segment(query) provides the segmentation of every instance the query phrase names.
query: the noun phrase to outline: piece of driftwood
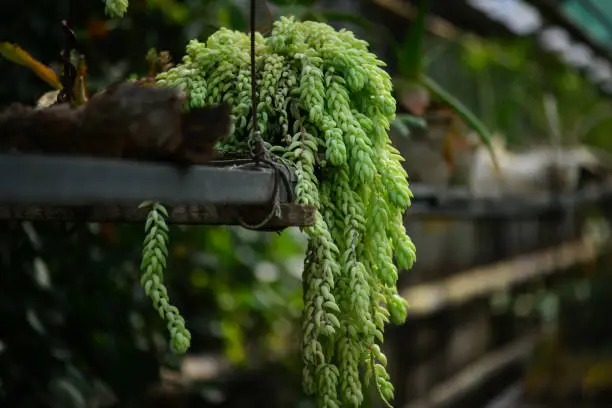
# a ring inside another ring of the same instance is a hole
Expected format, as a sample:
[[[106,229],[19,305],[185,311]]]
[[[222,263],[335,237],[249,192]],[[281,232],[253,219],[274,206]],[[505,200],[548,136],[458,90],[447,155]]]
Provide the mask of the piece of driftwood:
[[[199,164],[209,162],[213,157],[214,147],[218,140],[229,135],[231,108],[226,104],[197,108],[185,112],[184,107],[187,100],[186,93],[176,88],[156,86],[144,86],[129,81],[113,85],[95,95],[84,105],[74,108],[67,104],[54,105],[44,108],[35,108],[15,103],[0,114],[0,152],[16,151],[27,153],[39,153],[170,161],[185,164]]]

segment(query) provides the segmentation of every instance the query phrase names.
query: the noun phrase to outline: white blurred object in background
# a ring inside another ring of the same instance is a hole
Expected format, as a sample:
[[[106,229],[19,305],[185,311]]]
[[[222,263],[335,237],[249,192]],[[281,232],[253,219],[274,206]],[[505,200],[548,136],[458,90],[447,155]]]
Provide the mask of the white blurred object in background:
[[[537,9],[522,0],[468,0],[469,5],[485,14],[492,19],[500,22],[506,26],[509,30],[518,35],[528,35],[533,33],[542,26],[542,19],[540,14]]]
[[[512,152],[507,149],[502,136],[497,135],[491,140],[499,167],[499,173],[494,170],[491,154],[484,145],[479,145],[476,150],[470,171],[469,182],[469,188],[475,197],[534,196],[556,193],[567,193],[577,191],[579,186],[580,177],[583,170],[594,174],[603,174],[608,175],[612,169],[612,161],[604,154],[586,146],[560,147],[549,146],[543,147],[537,147],[521,152]]]

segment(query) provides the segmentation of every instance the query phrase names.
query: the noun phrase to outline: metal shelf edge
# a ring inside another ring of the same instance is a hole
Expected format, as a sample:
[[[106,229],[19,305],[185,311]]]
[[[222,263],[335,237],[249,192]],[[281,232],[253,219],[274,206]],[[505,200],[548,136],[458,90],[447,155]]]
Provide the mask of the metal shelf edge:
[[[274,185],[274,172],[270,169],[251,166],[192,166],[183,170],[169,164],[97,158],[35,155],[20,155],[2,154],[0,158],[0,204],[6,205],[23,204],[51,204],[61,206],[129,204],[150,200],[179,203],[225,205],[264,205],[270,202]],[[281,201],[286,201],[287,193],[281,184]]]

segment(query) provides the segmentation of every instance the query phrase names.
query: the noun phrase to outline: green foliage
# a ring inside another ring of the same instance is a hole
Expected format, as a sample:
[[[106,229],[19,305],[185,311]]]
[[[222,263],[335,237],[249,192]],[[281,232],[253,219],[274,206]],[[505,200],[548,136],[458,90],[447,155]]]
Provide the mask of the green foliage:
[[[460,101],[451,94],[449,93],[436,82],[432,79],[426,76],[422,78],[424,85],[436,96],[441,100],[445,102],[467,123],[480,135],[484,135],[484,139],[488,148],[492,150],[490,142],[491,136],[489,131],[482,121],[474,114]]]
[[[151,208],[147,217],[145,228],[146,236],[144,240],[141,267],[142,274],[141,283],[147,295],[152,299],[154,307],[162,318],[167,320],[173,348],[180,353],[186,352],[190,345],[191,334],[185,327],[185,322],[178,309],[170,304],[167,290],[163,282],[163,270],[167,267],[166,259],[168,255],[168,227],[164,218],[168,216],[167,211],[160,203],[142,203],[141,208],[149,207]]]
[[[160,388],[160,368],[176,370],[182,358],[170,352],[164,325],[140,286],[138,242],[142,242],[142,228],[89,225],[61,226],[0,223],[0,237],[6,245],[0,255],[3,283],[0,288],[0,317],[3,321],[0,358],[0,405],[15,407],[40,406],[80,406],[65,401],[118,402],[121,407],[150,406],[149,391]],[[257,233],[238,228],[217,227],[201,228],[176,226],[170,229],[167,260],[171,272],[164,279],[171,296],[179,301],[181,313],[187,320],[193,338],[190,352],[229,356],[230,363],[239,363],[246,369],[256,369],[264,365],[287,365],[287,371],[297,377],[298,371],[292,367],[297,349],[294,340],[302,307],[299,273],[305,247],[296,230],[289,230],[280,235]],[[232,377],[226,377],[205,385],[209,391],[224,392]],[[196,398],[193,406],[206,406],[204,394]],[[294,403],[300,396],[295,389],[287,389]],[[288,406],[275,403],[276,395],[269,395],[270,406]],[[253,378],[248,382],[255,388],[260,380]],[[261,378],[271,375],[270,371],[262,370]],[[286,379],[274,379],[280,384]]]
[[[534,40],[506,41],[502,42],[468,37],[461,41],[461,61],[471,72],[472,76],[469,80],[480,90],[482,111],[488,118],[488,125],[499,129],[506,134],[511,144],[542,142],[550,143],[551,129],[542,101],[548,95],[554,95],[558,112],[561,143],[570,144],[586,142],[602,148],[611,149],[607,136],[612,123],[609,119],[609,100],[603,97],[587,78],[559,59],[557,55],[543,53]],[[455,63],[447,60],[441,63],[448,65]]]
[[[134,288],[137,283],[136,266],[129,263],[134,257],[134,240],[127,245],[112,245],[94,226],[82,225],[64,226],[0,223],[0,236],[5,244],[1,255],[3,284],[0,289],[0,315],[4,323],[1,335],[0,372],[2,387],[0,394],[0,405],[15,407],[42,406],[84,407],[86,402],[96,400],[107,406],[119,400],[125,407],[142,406],[133,402],[141,400],[147,389],[159,382],[159,365],[163,363],[154,334],[156,330],[144,306],[134,294]]]
[[[418,11],[416,17],[412,23],[408,36],[401,46],[397,47],[396,52],[398,60],[398,71],[402,78],[397,81],[400,91],[412,92],[416,89],[425,88],[437,98],[448,105],[452,109],[473,129],[490,151],[494,164],[496,160],[491,144],[492,135],[485,124],[464,104],[425,73],[427,56],[423,50],[423,43],[425,38],[427,25],[427,18],[429,7],[429,0],[421,0],[418,4]]]
[[[391,128],[393,128],[397,131],[400,136],[408,138],[410,135],[410,127],[426,128],[426,121],[422,118],[418,117],[408,114],[397,114],[394,120],[390,121]]]
[[[402,214],[410,204],[411,194],[399,152],[392,147],[387,134],[395,109],[390,76],[379,67],[384,64],[368,51],[366,42],[355,38],[350,31],[336,31],[326,24],[281,18],[268,38],[257,35],[256,46],[259,98],[257,109],[261,134],[271,151],[292,163],[298,178],[296,190],[298,203],[314,205],[317,209],[315,226],[303,229],[309,238],[306,260],[304,265],[303,374],[304,388],[308,393],[315,394],[320,407],[359,406],[364,400],[360,368],[372,379],[384,401],[392,398],[394,390],[384,367],[386,360],[375,343],[383,340],[384,324],[390,320],[398,324],[406,318],[406,302],[398,295],[396,285],[398,272],[393,257],[401,269],[409,269],[415,259],[414,245],[405,232]],[[178,87],[190,93],[189,106],[198,106],[228,101],[234,106],[235,132],[219,147],[229,150],[246,150],[251,128],[249,37],[239,32],[221,28],[204,43],[191,40],[182,64],[158,76],[158,84]]]
[[[127,12],[128,6],[128,0],[102,0],[105,4],[105,13],[113,18],[118,18],[122,17]]]
[[[400,72],[407,77],[413,79],[418,79],[422,75],[425,68],[424,63],[425,54],[423,51],[423,41],[426,31],[426,21],[429,8],[429,0],[420,0],[418,4],[418,12],[410,27],[409,34],[402,47],[397,50],[398,56],[398,67]]]

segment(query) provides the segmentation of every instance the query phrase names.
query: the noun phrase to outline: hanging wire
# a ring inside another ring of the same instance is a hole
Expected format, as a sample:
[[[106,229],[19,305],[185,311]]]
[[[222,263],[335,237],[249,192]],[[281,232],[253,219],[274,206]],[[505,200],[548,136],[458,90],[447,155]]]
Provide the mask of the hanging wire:
[[[251,86],[252,108],[252,116],[253,132],[259,133],[258,123],[257,112],[257,100],[256,77],[255,54],[255,33],[256,11],[256,0],[250,0],[250,50],[251,72]]]

